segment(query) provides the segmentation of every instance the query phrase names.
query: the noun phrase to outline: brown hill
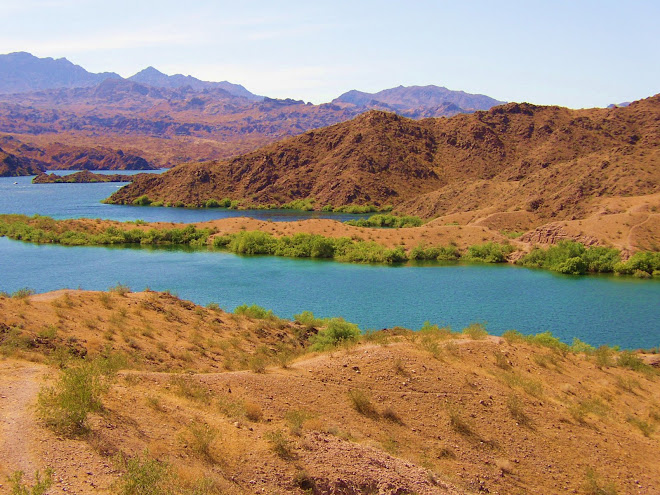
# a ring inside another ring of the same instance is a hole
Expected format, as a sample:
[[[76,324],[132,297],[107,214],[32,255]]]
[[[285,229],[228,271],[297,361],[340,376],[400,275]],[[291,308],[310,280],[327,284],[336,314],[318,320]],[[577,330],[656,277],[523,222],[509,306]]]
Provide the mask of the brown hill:
[[[54,485],[48,493],[120,494],[131,483],[148,483],[144,493],[271,494],[335,493],[432,494],[505,493],[655,493],[660,481],[657,457],[660,414],[655,398],[660,394],[657,372],[641,361],[657,362],[657,356],[615,353],[611,350],[572,352],[550,339],[533,342],[482,336],[477,331],[454,335],[435,328],[418,334],[399,328],[378,332],[357,342],[323,352],[308,352],[309,337],[321,328],[268,317],[261,319],[200,307],[162,292],[128,293],[119,289],[109,293],[65,291],[26,297],[0,297],[0,413],[0,474],[5,477],[21,469],[29,486],[37,469],[52,468]],[[62,371],[76,366],[76,355],[90,361],[99,356],[113,356],[122,369],[101,395],[101,408],[90,414],[81,435],[72,437],[48,429],[35,406],[40,388],[56,381]],[[3,482],[0,493],[12,493],[12,482]],[[153,487],[158,482],[169,485],[168,493]],[[168,463],[166,469],[151,459]]]
[[[40,146],[28,142],[24,142],[12,136],[5,135],[0,137],[0,145],[22,159],[31,161],[38,168],[33,168],[31,173],[24,173],[19,175],[33,175],[45,170],[144,170],[154,169],[152,165],[143,158],[131,153],[125,153],[124,151],[97,146],[90,147],[66,145],[58,142],[50,143]]]
[[[39,165],[32,160],[24,157],[18,157],[0,148],[0,177],[13,177],[37,174],[41,172]]]
[[[257,204],[283,203],[299,199],[314,199],[317,206],[371,203],[378,205],[393,204],[396,211],[431,217],[470,211],[500,212],[526,210],[541,218],[573,219],[594,211],[599,198],[653,194],[660,190],[660,95],[633,103],[627,108],[580,110],[512,103],[483,112],[443,119],[410,120],[393,114],[373,111],[346,122],[291,138],[231,160],[181,166],[161,176],[143,178],[121,189],[110,200],[119,203],[128,203],[145,194],[153,200],[201,205],[207,200],[227,197]]]

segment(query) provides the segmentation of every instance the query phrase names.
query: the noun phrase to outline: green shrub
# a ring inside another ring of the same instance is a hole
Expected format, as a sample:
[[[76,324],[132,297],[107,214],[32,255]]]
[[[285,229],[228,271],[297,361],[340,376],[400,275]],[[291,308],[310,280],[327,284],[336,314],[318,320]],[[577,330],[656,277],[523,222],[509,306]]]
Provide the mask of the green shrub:
[[[418,245],[410,251],[409,258],[412,260],[427,260],[450,261],[454,261],[460,259],[461,255],[457,247],[453,245],[445,246],[438,246],[426,247],[422,245]]]
[[[311,328],[323,326],[327,320],[315,318],[313,313],[310,311],[304,311],[301,313],[293,316],[294,321]]]
[[[474,340],[480,340],[485,338],[489,334],[486,330],[484,325],[480,323],[473,323],[467,327],[462,330],[462,333],[468,336]]]
[[[507,256],[512,253],[515,249],[514,247],[508,244],[501,244],[493,242],[488,242],[483,244],[470,246],[462,258],[468,261],[476,261],[488,263],[499,263],[506,262]]]
[[[311,198],[304,199],[298,199],[281,205],[280,208],[285,209],[289,209],[303,211],[310,211],[314,210],[314,206],[315,200]]]
[[[502,335],[503,338],[510,344],[519,342],[523,342],[525,340],[525,336],[520,332],[516,330],[506,330]]]
[[[653,373],[655,372],[654,368],[647,364],[639,357],[630,351],[624,351],[619,354],[616,364],[619,367],[627,368],[636,371],[648,373]]]
[[[414,216],[399,216],[388,214],[376,214],[366,219],[352,220],[346,222],[346,224],[359,227],[384,228],[395,228],[418,227],[424,223],[421,218]]]
[[[138,206],[149,206],[152,202],[147,195],[143,195],[133,200],[132,204]]]
[[[98,359],[93,361],[84,361],[63,370],[57,384],[53,387],[45,387],[39,392],[38,405],[40,415],[47,425],[59,432],[69,435],[76,435],[86,433],[88,429],[87,418],[89,413],[102,411],[103,407],[101,401],[102,396],[107,390],[115,370],[114,365],[105,360]]]
[[[616,267],[621,265],[620,260],[620,252],[616,249],[601,247],[594,247],[586,248],[583,244],[572,241],[561,241],[556,245],[543,250],[535,247],[531,252],[521,258],[516,263],[527,267],[542,268],[566,274],[579,275],[590,272],[595,273],[611,273]]]
[[[272,311],[273,310],[268,310],[255,304],[249,306],[245,304],[235,307],[234,314],[241,315],[256,319],[272,319],[276,318]]]
[[[527,336],[525,340],[530,343],[536,345],[549,348],[563,355],[566,355],[570,349],[568,345],[562,342],[557,338],[553,336],[551,332],[543,332],[541,333]]]
[[[273,236],[267,233],[258,231],[244,231],[233,235],[227,247],[230,251],[239,254],[251,255],[268,254],[273,254],[277,243]]]
[[[311,338],[312,350],[323,350],[335,347],[341,344],[355,341],[360,337],[361,333],[359,327],[355,324],[346,321],[342,318],[333,318],[326,320],[327,326]]]
[[[345,205],[333,208],[333,212],[338,212],[350,214],[360,214],[376,212],[381,211],[389,211],[393,208],[386,206],[380,208],[374,205],[367,204],[367,205],[353,205]]]
[[[595,347],[592,346],[584,342],[577,338],[574,338],[572,344],[570,348],[571,352],[576,353],[584,353],[588,355],[592,355],[595,351]]]

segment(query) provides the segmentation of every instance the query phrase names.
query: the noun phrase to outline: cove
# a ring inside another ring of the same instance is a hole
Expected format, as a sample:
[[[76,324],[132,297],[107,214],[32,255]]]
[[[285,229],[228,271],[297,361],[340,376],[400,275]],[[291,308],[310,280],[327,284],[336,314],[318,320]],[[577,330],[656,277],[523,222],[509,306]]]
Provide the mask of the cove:
[[[120,282],[134,289],[170,290],[201,305],[216,301],[223,309],[230,310],[241,304],[258,304],[287,319],[307,309],[319,317],[340,316],[358,324],[363,330],[400,326],[419,329],[425,320],[458,330],[474,322],[484,322],[491,334],[499,334],[511,328],[528,334],[548,331],[568,343],[575,337],[594,345],[608,344],[629,348],[648,348],[660,345],[660,283],[628,277],[600,276],[572,277],[507,265],[387,266],[345,264],[336,262],[270,257],[244,257],[217,251],[139,248],[75,247],[31,244],[0,238],[0,290],[11,292],[27,286],[40,293],[65,287],[104,290]]]
[[[56,219],[83,218],[97,218],[121,221],[133,221],[139,219],[149,222],[161,222],[194,223],[229,217],[249,217],[262,220],[283,221],[293,221],[314,218],[328,218],[340,221],[369,217],[371,214],[360,215],[330,212],[306,212],[291,210],[232,210],[221,208],[181,208],[147,207],[102,204],[102,200],[107,198],[126,183],[53,184],[31,184],[33,176],[25,177],[0,177],[0,213],[12,213],[30,215],[38,214],[52,217]],[[143,171],[95,171],[95,173],[120,173],[131,175]],[[76,171],[50,171],[62,176]]]

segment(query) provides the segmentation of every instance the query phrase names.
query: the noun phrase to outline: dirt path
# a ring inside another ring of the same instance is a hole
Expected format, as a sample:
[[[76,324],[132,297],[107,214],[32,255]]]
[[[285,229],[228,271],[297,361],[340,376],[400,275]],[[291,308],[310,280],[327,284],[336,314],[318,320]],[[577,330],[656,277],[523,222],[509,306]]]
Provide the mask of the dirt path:
[[[35,433],[39,428],[35,421],[34,408],[40,386],[41,377],[46,369],[42,366],[30,363],[20,363],[13,361],[5,361],[0,364],[0,483],[4,484],[7,476],[16,471],[20,470],[26,473],[26,479],[31,479],[35,470],[41,468],[34,443],[36,437]]]

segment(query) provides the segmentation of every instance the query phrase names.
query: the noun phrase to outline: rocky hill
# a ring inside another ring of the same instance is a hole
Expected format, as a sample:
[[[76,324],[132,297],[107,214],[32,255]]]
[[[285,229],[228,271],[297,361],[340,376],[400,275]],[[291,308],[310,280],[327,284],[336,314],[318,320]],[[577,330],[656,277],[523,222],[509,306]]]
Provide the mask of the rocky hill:
[[[35,175],[41,172],[39,164],[27,158],[22,157],[18,157],[15,155],[7,152],[0,147],[0,177],[14,177],[28,175]]]
[[[491,109],[444,119],[410,120],[391,113],[371,111],[348,122],[305,133],[230,160],[180,166],[158,177],[145,177],[118,191],[110,200],[119,203],[130,203],[139,196],[146,195],[153,200],[199,205],[210,199],[231,198],[254,204],[283,203],[301,199],[315,200],[317,206],[373,203],[377,205],[393,204],[397,211],[429,217],[486,209],[499,212],[526,210],[542,218],[570,219],[583,216],[592,209],[591,202],[600,197],[643,195],[658,192],[660,185],[660,96],[655,96],[623,108],[582,110],[512,103]]]
[[[513,332],[505,338],[487,336],[478,325],[457,334],[431,325],[419,333],[397,327],[362,336],[350,332],[344,341],[329,339],[323,348],[316,345],[331,333],[329,323],[301,313],[299,321],[289,321],[249,308],[231,315],[212,305],[209,309],[161,292],[130,293],[121,286],[110,292],[61,291],[45,294],[0,295],[0,415],[0,474],[3,480],[2,493],[18,493],[7,478],[23,470],[22,486],[33,487],[35,471],[53,470],[51,493],[134,493],[138,485],[140,493],[271,494],[337,493],[424,494],[525,493],[655,493],[660,479],[658,426],[660,422],[657,356],[591,348],[583,343],[571,348],[547,335],[529,339]]]
[[[10,135],[0,135],[0,145],[6,150],[25,160],[29,160],[39,171],[52,170],[146,170],[153,169],[152,165],[141,157],[123,151],[100,147],[69,146],[58,142],[48,143],[42,147],[29,143],[23,142]],[[19,175],[34,175],[25,173]]]

